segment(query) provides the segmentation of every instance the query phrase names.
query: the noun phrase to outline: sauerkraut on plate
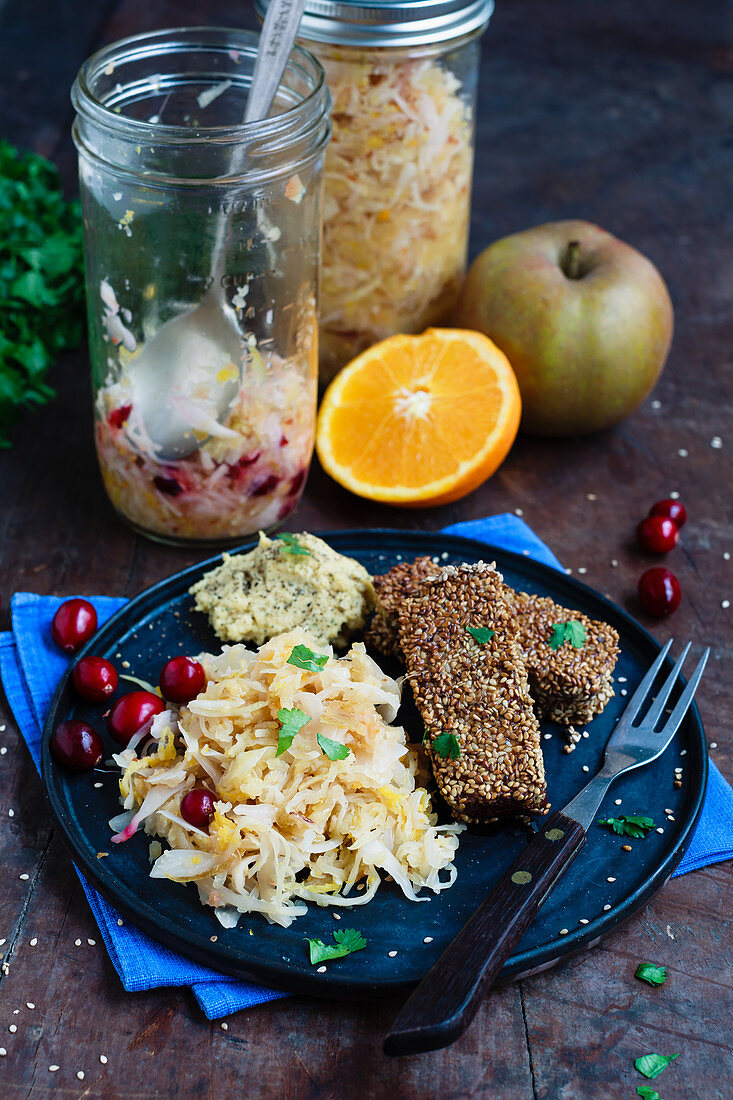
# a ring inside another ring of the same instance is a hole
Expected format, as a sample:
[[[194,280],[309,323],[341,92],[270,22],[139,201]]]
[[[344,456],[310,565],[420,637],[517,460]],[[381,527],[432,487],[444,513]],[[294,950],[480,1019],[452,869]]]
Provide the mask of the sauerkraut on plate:
[[[312,904],[349,908],[369,903],[387,875],[410,901],[428,900],[421,890],[437,893],[451,886],[457,874],[453,861],[463,825],[438,825],[424,783],[418,751],[407,745],[403,728],[392,724],[399,708],[399,684],[381,671],[358,642],[341,658],[300,629],[276,636],[255,652],[241,645],[225,646],[220,655],[199,656],[207,677],[207,688],[186,706],[157,715],[139,756],[139,736],[113,758],[121,770],[120,791],[126,813],[111,821],[117,843],[130,838],[141,825],[149,835],[168,842],[153,864],[150,876],[196,885],[202,904],[213,907],[223,926],[234,927],[242,913],[261,913],[268,921],[287,927]],[[206,786],[216,801],[208,830],[190,825],[180,814],[181,799],[191,788]]]

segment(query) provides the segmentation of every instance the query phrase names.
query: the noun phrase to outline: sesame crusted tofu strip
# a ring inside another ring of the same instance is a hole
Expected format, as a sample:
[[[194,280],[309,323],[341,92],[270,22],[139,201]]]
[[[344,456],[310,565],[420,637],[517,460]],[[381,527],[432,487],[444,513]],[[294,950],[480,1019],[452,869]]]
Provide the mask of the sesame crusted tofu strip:
[[[502,577],[493,564],[478,563],[474,565],[448,566],[421,581],[416,594],[404,600],[399,610],[399,638],[415,700],[425,725],[425,745],[440,792],[456,818],[468,822],[481,822],[515,814],[542,813],[546,811],[546,790],[539,725],[533,709],[523,657],[518,643],[513,613]],[[467,627],[487,628],[495,632],[487,642],[478,642]]]
[[[619,651],[617,632],[607,624],[561,606],[549,598],[518,592],[511,595],[517,624],[518,638],[525,656],[531,691],[539,717],[566,725],[585,724],[602,711],[614,694],[612,676]],[[585,629],[585,640],[580,648],[567,641],[554,650],[549,643],[555,625],[570,621],[580,623]]]
[[[430,556],[421,556],[410,562],[402,562],[394,566],[385,574],[374,577],[373,582],[376,599],[375,611],[365,634],[365,642],[384,656],[402,659],[402,653],[399,640],[399,608],[406,598],[417,593],[421,582],[426,577],[435,574],[439,569]]]
[[[507,586],[506,593],[515,611],[519,644],[523,652],[531,691],[538,717],[563,724],[585,724],[602,711],[613,694],[612,675],[618,655],[618,633],[609,625],[563,607],[549,598],[515,591]],[[399,636],[399,608],[407,597],[416,593],[425,577],[438,573],[439,568],[429,556],[423,556],[410,563],[400,563],[383,575],[372,578],[377,598],[375,612],[365,637],[368,644],[385,656],[402,658]],[[586,630],[586,641],[580,649],[566,643],[554,651],[549,644],[554,624],[568,621],[581,622]]]

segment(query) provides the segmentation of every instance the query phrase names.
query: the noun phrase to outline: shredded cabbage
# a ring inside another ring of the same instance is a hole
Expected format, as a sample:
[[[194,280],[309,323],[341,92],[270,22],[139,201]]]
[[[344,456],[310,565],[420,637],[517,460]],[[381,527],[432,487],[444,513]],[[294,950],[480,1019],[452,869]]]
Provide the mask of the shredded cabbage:
[[[203,440],[200,448],[180,460],[160,460],[134,402],[127,368],[131,355],[118,347],[118,362],[111,361],[110,375],[96,396],[96,449],[104,484],[113,505],[128,520],[147,531],[170,536],[203,540],[235,538],[277,525],[295,507],[301,495],[313,449],[315,402],[315,325],[312,303],[310,320],[301,326],[301,350],[289,362],[250,343],[241,387],[224,424],[217,423],[203,405],[181,397],[176,406]]]
[[[320,308],[320,365],[322,378],[327,381],[345,362],[377,341],[397,332],[415,333],[446,321],[454,307],[465,270],[472,170],[472,121],[457,78],[436,58],[394,60],[383,52],[317,48],[333,100],[333,135],[326,153],[324,227]]]
[[[149,835],[166,839],[169,846],[155,861],[150,877],[196,883],[202,904],[214,907],[223,926],[232,927],[241,914],[259,912],[269,921],[286,927],[312,902],[320,906],[351,907],[366,904],[375,895],[384,875],[389,875],[410,901],[428,900],[418,892],[426,888],[436,893],[453,885],[460,824],[436,825],[417,751],[408,747],[403,728],[391,724],[399,703],[399,685],[383,673],[358,642],[341,659],[300,628],[273,638],[255,652],[242,645],[225,646],[219,655],[199,655],[207,676],[206,690],[181,710],[156,716],[145,753],[140,759],[128,750],[114,757],[123,774],[119,786],[127,814],[118,821],[125,828],[112,839],[122,843],[142,824]],[[194,786],[206,786],[215,797],[215,813],[207,832],[188,824],[180,814],[181,797]],[[296,709],[310,716],[287,748],[277,756],[281,711]],[[323,669],[312,672],[287,663],[295,645],[304,645],[329,657]],[[319,735],[349,748],[345,759],[330,760],[317,741]]]

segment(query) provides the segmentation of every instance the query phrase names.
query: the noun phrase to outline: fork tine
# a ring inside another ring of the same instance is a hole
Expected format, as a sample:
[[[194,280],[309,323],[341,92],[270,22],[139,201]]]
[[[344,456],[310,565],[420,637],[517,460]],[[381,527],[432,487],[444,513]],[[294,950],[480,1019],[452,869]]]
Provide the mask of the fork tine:
[[[669,639],[644,677],[626,706],[619,724],[626,726],[630,724],[647,698],[653,683],[672,644],[673,639]]]
[[[643,725],[653,729],[681,672],[683,666],[692,644],[688,642],[681,655],[677,660],[649,709],[642,720]]]
[[[709,646],[703,653],[696,668],[661,732],[666,736],[665,748],[678,729],[686,714],[691,704],[708,659],[710,652]]]

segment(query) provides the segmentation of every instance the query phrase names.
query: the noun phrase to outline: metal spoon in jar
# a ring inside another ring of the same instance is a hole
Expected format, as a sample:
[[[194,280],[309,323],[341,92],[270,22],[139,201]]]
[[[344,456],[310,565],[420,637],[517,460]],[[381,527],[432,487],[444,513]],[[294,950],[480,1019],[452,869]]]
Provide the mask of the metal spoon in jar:
[[[220,216],[210,266],[210,287],[194,308],[164,323],[149,343],[128,364],[132,403],[137,408],[158,458],[165,460],[181,459],[195,452],[213,433],[226,437],[229,431],[222,423],[241,387],[244,340],[237,316],[226,298],[223,283],[226,238],[230,227],[228,215]],[[244,118],[244,124],[267,117],[291,53],[306,0],[271,0],[263,25]],[[231,172],[241,171],[244,153],[240,150],[232,157]]]

